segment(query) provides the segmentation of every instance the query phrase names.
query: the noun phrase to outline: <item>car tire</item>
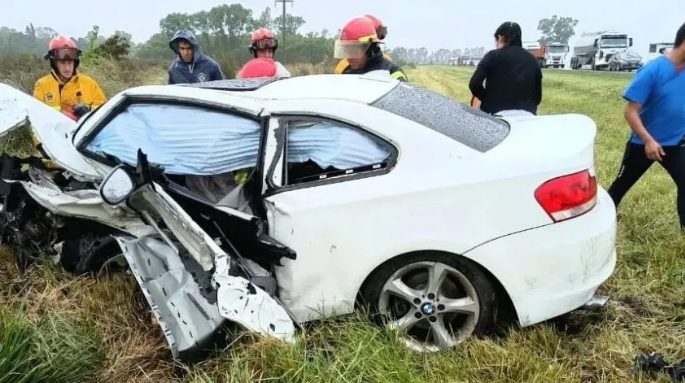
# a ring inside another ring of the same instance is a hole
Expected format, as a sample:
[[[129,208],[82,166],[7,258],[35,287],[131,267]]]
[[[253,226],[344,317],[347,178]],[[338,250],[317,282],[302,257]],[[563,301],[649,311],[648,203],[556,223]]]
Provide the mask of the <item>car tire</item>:
[[[418,252],[395,258],[382,265],[370,275],[360,292],[361,303],[375,323],[399,330],[402,335],[402,339],[408,347],[417,351],[437,351],[451,348],[473,335],[484,335],[494,330],[498,303],[495,285],[489,276],[479,265],[465,258],[452,254],[437,252]]]
[[[123,255],[119,246],[115,239],[110,236],[99,237],[93,236],[85,236],[77,239],[71,239],[64,242],[60,258],[60,264],[69,272],[79,275],[88,274],[94,276],[102,276],[113,273],[115,270],[114,266],[121,264],[112,260],[119,260]]]

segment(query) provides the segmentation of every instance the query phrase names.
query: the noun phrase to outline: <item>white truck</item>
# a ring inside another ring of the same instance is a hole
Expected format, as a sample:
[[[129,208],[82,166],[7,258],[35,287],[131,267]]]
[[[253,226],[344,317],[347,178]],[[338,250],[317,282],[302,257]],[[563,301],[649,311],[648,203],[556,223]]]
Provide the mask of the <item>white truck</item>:
[[[566,58],[569,48],[567,44],[560,43],[556,42],[551,42],[553,43],[548,43],[545,55],[545,67],[561,68],[565,67]]]
[[[592,70],[604,69],[608,69],[611,57],[619,53],[627,51],[633,44],[633,38],[628,36],[628,34],[615,31],[602,31],[604,32],[585,33],[577,40],[571,60],[571,69],[580,69],[585,65],[590,65]]]
[[[649,52],[645,59],[645,63],[649,62],[658,57],[673,49],[675,43],[671,42],[662,42],[660,43],[651,43],[649,46]]]

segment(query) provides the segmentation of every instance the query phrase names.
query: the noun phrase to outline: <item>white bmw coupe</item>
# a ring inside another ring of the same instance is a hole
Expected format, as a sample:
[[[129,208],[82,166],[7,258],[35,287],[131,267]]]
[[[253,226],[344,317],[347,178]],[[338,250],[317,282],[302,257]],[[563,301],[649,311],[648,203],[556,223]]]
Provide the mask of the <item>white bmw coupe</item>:
[[[422,87],[376,76],[315,75],[285,79],[232,80],[184,86],[144,86],[123,91],[76,124],[15,89],[0,85],[1,132],[30,123],[44,153],[59,166],[42,168],[35,160],[28,171],[16,157],[3,175],[6,188],[2,223],[8,236],[57,249],[62,262],[75,271],[95,271],[123,261],[138,281],[166,335],[175,356],[189,357],[213,341],[227,320],[250,330],[291,340],[299,323],[367,308],[370,315],[399,330],[409,347],[425,351],[452,347],[471,335],[490,331],[499,311],[509,308],[524,327],[564,314],[586,304],[615,269],[616,213],[612,201],[596,181],[593,154],[596,126],[590,118],[578,114],[504,117],[487,115]],[[33,232],[16,219],[27,207],[52,213],[30,219],[50,219],[62,229],[54,236]]]

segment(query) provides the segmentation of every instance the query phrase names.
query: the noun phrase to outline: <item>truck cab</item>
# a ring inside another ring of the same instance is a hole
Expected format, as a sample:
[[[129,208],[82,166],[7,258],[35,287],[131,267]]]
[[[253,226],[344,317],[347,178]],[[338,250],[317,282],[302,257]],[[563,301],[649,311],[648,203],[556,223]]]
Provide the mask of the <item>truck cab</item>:
[[[624,33],[620,33],[615,31],[610,31],[606,32],[600,32],[584,34],[574,47],[574,54],[571,61],[571,68],[578,69],[585,65],[590,65],[591,69],[595,70],[600,69],[608,69],[612,56],[626,51],[633,46],[633,38]]]
[[[633,46],[633,39],[628,37],[626,34],[608,33],[600,36],[595,42],[596,53],[593,62],[594,62],[593,69],[599,69],[608,68],[612,56],[625,51],[629,48]]]
[[[561,68],[565,68],[566,57],[569,50],[568,45],[561,43],[554,42],[547,45],[545,59],[546,62],[545,67]]]
[[[645,59],[645,64],[648,62],[653,60],[673,49],[674,45],[673,42],[662,42],[660,43],[651,43],[649,47],[649,52]]]

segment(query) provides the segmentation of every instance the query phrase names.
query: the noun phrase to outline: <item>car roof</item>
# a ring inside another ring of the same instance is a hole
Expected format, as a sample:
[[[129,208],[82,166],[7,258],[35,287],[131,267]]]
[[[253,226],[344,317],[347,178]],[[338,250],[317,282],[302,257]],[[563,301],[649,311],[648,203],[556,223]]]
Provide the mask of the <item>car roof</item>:
[[[318,99],[331,99],[344,100],[369,104],[379,99],[397,86],[399,81],[391,78],[387,72],[383,73],[375,72],[364,75],[341,75],[325,74],[301,76],[289,78],[279,78],[237,79],[216,81],[186,85],[197,88],[204,88],[233,93],[239,96],[268,100],[295,100]]]

